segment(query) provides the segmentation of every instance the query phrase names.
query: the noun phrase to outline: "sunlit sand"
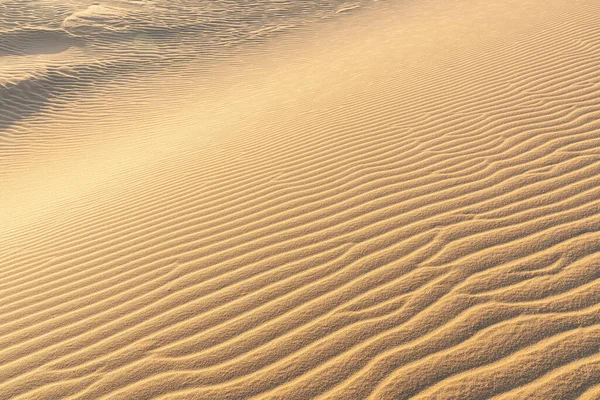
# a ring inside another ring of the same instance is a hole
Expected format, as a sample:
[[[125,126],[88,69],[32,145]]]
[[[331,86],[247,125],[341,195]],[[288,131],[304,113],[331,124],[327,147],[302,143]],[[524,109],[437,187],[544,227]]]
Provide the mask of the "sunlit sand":
[[[265,1],[134,1],[0,0],[0,399],[132,399],[155,398],[224,399],[599,399],[600,395],[600,5],[596,0],[510,0]]]

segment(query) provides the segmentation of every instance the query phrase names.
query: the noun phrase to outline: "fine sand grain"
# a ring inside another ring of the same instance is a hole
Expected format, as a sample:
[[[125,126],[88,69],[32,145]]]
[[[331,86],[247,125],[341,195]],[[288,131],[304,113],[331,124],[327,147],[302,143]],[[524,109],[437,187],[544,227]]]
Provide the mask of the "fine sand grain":
[[[600,399],[600,3],[596,0],[508,0],[266,1],[136,1],[0,0],[0,399],[136,399],[159,398],[220,399]]]

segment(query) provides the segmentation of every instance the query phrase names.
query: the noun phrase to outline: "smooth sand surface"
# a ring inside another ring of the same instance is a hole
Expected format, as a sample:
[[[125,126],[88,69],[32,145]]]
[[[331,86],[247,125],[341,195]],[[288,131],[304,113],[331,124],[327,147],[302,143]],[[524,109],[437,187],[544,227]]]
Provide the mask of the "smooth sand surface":
[[[0,399],[135,399],[158,398],[221,399],[600,399],[600,2],[593,0],[411,0],[294,2],[290,1],[134,1],[0,0]]]

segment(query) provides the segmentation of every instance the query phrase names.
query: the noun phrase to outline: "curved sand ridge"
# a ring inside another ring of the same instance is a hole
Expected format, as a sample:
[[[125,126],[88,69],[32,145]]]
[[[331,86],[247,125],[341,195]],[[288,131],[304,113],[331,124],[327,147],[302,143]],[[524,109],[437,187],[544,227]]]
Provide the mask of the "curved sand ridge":
[[[420,2],[379,2],[376,7],[250,49],[255,52],[207,79],[193,62],[174,73],[141,78],[117,88],[99,87],[87,100],[63,99],[72,109],[46,111],[48,123],[23,121],[6,131],[32,146],[31,155],[46,149],[44,162],[25,164],[16,155],[6,159],[31,168],[11,174],[1,194],[0,258],[0,398],[225,398],[538,399],[597,398],[600,393],[600,98],[600,8],[594,0]],[[68,155],[49,147],[56,139],[70,144]],[[96,133],[120,130],[113,138],[91,139]],[[130,105],[153,103],[156,111]]]

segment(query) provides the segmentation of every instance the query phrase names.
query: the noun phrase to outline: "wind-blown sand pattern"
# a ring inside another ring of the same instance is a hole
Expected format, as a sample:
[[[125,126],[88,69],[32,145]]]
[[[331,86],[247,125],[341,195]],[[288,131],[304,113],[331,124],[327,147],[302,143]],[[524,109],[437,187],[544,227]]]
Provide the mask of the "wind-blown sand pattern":
[[[600,4],[595,0],[542,0],[272,1],[136,1],[0,0],[0,398],[44,399],[70,398],[311,399],[600,399]]]

